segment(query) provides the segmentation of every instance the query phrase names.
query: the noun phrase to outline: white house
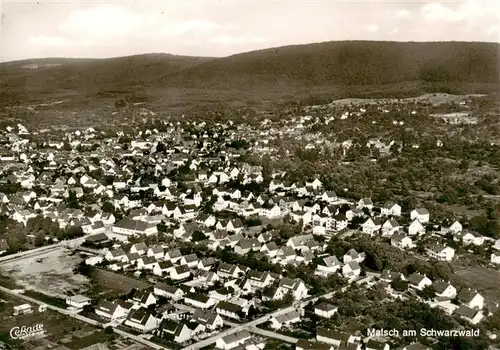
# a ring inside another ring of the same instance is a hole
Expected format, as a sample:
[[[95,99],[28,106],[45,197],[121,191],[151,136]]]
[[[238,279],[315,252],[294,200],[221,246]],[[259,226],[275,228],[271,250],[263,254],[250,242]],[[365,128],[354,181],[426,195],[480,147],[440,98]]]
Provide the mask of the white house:
[[[125,321],[125,325],[137,330],[143,333],[147,333],[157,328],[159,324],[158,319],[155,318],[147,309],[143,308],[139,308],[131,311],[128,315]]]
[[[175,301],[181,300],[185,294],[183,290],[180,288],[161,283],[157,283],[154,287],[154,291],[153,292],[155,295],[160,296],[171,299]]]
[[[427,249],[427,251],[428,255],[432,258],[434,258],[441,261],[450,261],[454,258],[455,252],[453,248],[436,244]]]
[[[284,295],[288,293],[292,294],[295,300],[299,300],[308,297],[308,290],[304,282],[298,278],[296,279],[282,278],[279,283],[278,289],[281,289]]]
[[[491,263],[496,264],[500,264],[500,254],[499,252],[495,252],[491,254]]]
[[[248,331],[244,330],[234,333],[230,334],[224,337],[220,337],[216,342],[216,348],[219,349],[226,350],[230,350],[237,347],[252,338],[252,336]]]
[[[318,263],[315,271],[315,275],[326,277],[333,274],[338,271],[341,267],[341,263],[339,261],[336,256],[328,256],[321,259],[323,260],[319,263]]]
[[[415,219],[409,226],[408,229],[408,234],[411,236],[419,235],[421,234],[425,234],[426,230],[425,228],[419,220]]]
[[[319,316],[325,318],[330,318],[338,311],[338,307],[335,306],[331,304],[324,302],[319,304],[314,307],[314,313]]]
[[[342,273],[344,277],[349,279],[350,280],[354,279],[359,276],[360,276],[361,271],[361,267],[360,267],[358,262],[356,261],[350,261],[350,262],[344,265],[342,269]]]
[[[388,219],[382,226],[382,236],[391,236],[398,231],[401,227],[398,222],[394,219]]]
[[[102,301],[95,307],[95,312],[98,316],[112,321],[123,318],[128,314],[128,310],[120,306],[120,304],[116,302]]]
[[[483,314],[481,310],[474,309],[466,306],[467,305],[462,305],[454,312],[462,318],[474,325],[479,323],[483,318]]]
[[[459,292],[457,296],[459,302],[468,307],[474,309],[483,309],[485,300],[483,296],[476,291],[466,288],[462,288]]]
[[[382,225],[379,219],[373,218],[369,218],[366,222],[361,225],[362,227],[362,232],[371,235],[373,235],[379,232],[382,226]]]
[[[432,285],[432,282],[427,276],[416,273],[415,273],[408,277],[408,281],[409,281],[411,287],[419,290],[423,290],[426,286],[428,286]]]
[[[456,297],[457,293],[457,291],[455,287],[448,282],[442,281],[437,281],[432,284],[433,289],[435,290],[436,296],[436,297],[441,298],[449,299],[450,300]]]
[[[395,203],[391,202],[387,203],[381,208],[381,214],[387,216],[400,216],[401,214],[401,206]]]
[[[176,343],[181,344],[191,339],[192,335],[192,331],[186,324],[178,322],[174,320],[168,319],[163,319],[160,324],[157,333],[161,339],[162,338],[170,339]]]
[[[287,312],[279,315],[273,316],[268,320],[271,322],[271,327],[274,329],[280,329],[285,326],[285,327],[290,325],[292,324],[299,323],[301,320],[301,316],[297,310],[291,310]]]
[[[191,271],[189,267],[186,265],[180,265],[171,270],[170,274],[170,278],[174,280],[180,280],[187,279],[191,275]]]
[[[73,296],[70,296],[66,298],[66,304],[77,309],[81,309],[86,305],[90,305],[91,299],[82,295],[77,295]]]
[[[425,223],[429,222],[430,219],[428,210],[424,208],[415,208],[410,214],[410,219],[413,220],[417,220],[422,223]]]
[[[411,237],[400,234],[394,234],[391,238],[391,245],[400,248],[404,249],[405,248],[411,248],[414,246],[413,241]]]

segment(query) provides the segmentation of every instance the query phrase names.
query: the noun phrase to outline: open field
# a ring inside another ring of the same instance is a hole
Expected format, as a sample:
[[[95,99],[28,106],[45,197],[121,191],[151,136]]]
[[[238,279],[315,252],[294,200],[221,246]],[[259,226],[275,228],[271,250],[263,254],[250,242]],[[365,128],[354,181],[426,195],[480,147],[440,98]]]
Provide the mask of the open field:
[[[454,273],[463,280],[471,287],[478,290],[485,298],[500,301],[500,272],[496,270],[491,269],[484,267],[474,267],[467,270],[461,270]]]
[[[145,289],[151,287],[150,283],[136,279],[106,270],[96,269],[96,279],[99,283],[102,289],[112,290],[127,293],[132,289]]]
[[[0,271],[5,275],[14,278],[18,285],[22,286],[28,289],[31,288],[39,290],[46,294],[61,297],[68,294],[81,293],[87,289],[87,278],[83,276],[73,274],[73,269],[80,261],[80,257],[77,255],[72,256],[68,250],[61,248],[46,253],[24,259],[6,263],[0,267]]]

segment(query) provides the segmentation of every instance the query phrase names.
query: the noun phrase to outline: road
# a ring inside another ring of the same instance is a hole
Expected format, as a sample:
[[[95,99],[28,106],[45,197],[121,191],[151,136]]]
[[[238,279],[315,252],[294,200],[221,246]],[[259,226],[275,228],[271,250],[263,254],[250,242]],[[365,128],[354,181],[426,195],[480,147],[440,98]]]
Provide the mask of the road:
[[[87,323],[97,327],[101,327],[105,325],[104,324],[95,320],[88,318],[62,308],[51,305],[46,304],[36,299],[15,292],[7,288],[0,286],[0,291],[7,293],[14,296],[25,300],[28,302],[39,305],[46,305],[47,308],[65,315]],[[149,341],[139,336],[136,336],[115,328],[114,327],[114,332],[122,336],[133,340],[137,342],[145,345],[152,349],[170,349],[165,347]]]
[[[265,336],[269,338],[272,338],[281,340],[288,343],[295,344],[298,342],[298,339],[293,337],[288,336],[274,332],[266,330],[256,327],[249,327],[248,330],[251,333],[253,333]]]
[[[0,258],[0,264],[24,259],[25,258],[31,258],[40,255],[62,248],[73,248],[80,245],[84,241],[86,237],[81,237],[71,240],[64,241],[48,246],[41,247],[26,251],[22,251],[17,253],[4,256]]]

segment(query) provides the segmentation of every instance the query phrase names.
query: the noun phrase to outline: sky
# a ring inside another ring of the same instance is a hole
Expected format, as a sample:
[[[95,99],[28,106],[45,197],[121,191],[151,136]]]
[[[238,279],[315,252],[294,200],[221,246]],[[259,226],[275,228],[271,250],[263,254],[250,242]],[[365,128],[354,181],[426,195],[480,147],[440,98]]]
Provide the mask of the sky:
[[[500,0],[470,0],[434,2],[421,0],[405,1],[391,1],[369,0],[360,1],[268,0],[98,0],[0,0],[1,23],[0,28],[0,61],[47,57],[62,57],[101,58],[158,52],[182,55],[219,57],[258,49],[288,45],[338,40],[442,41],[477,41],[500,42]]]

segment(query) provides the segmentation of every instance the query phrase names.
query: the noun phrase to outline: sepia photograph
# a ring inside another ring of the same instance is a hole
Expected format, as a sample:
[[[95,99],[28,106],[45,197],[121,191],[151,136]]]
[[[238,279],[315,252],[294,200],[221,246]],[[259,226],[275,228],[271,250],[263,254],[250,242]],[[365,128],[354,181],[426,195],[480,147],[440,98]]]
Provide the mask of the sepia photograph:
[[[0,350],[216,350],[500,350],[500,0],[47,0],[0,0]]]

